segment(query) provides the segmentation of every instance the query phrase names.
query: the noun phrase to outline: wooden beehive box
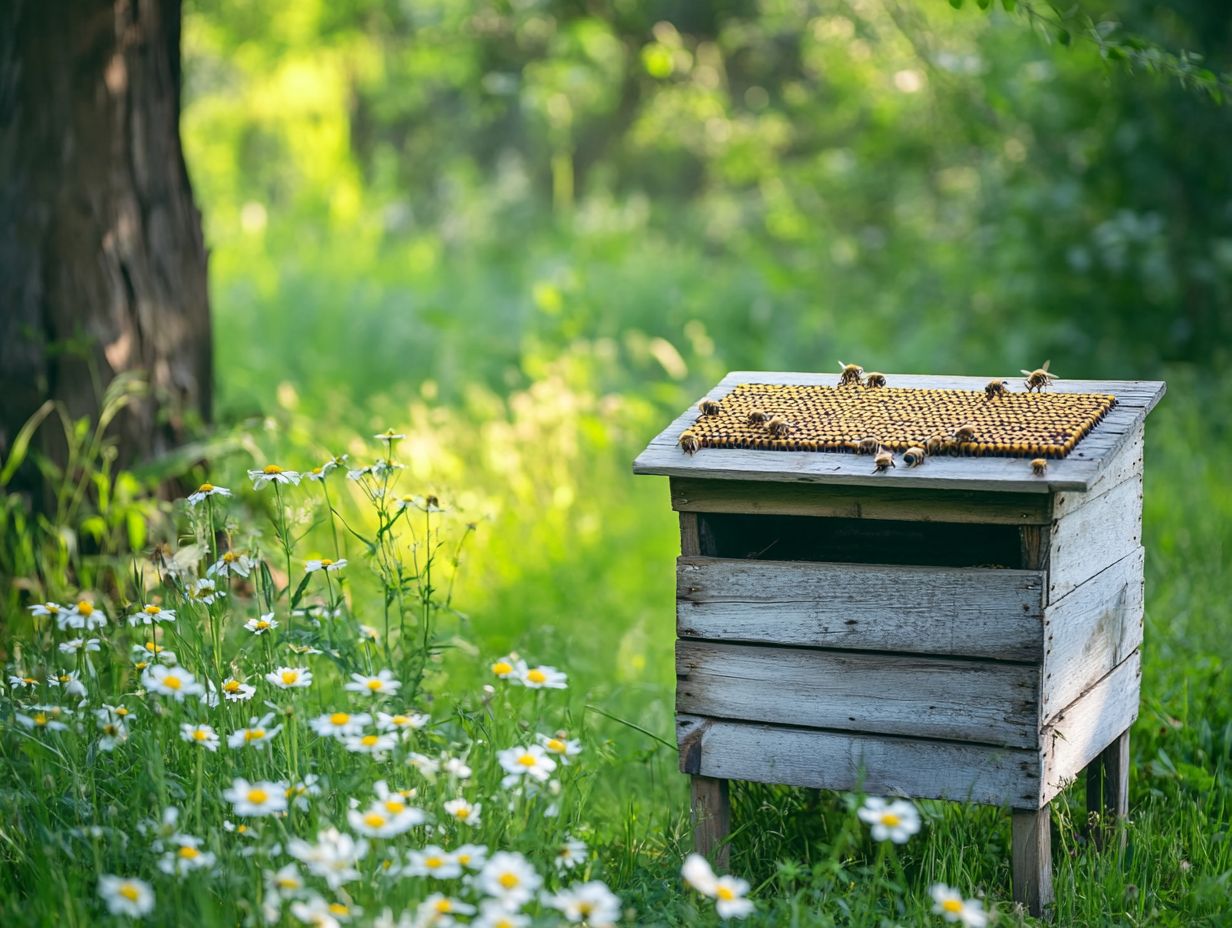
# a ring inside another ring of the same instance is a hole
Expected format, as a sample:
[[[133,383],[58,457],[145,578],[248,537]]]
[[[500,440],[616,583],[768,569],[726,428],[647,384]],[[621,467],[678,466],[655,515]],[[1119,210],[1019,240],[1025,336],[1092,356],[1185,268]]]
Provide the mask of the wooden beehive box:
[[[700,416],[691,408],[656,437],[634,463],[634,473],[669,476],[672,508],[680,514],[681,554],[677,564],[677,722],[681,769],[691,776],[699,849],[722,854],[728,825],[727,780],[737,780],[992,804],[1013,809],[1014,896],[1038,914],[1051,900],[1048,802],[1085,770],[1091,807],[1112,815],[1124,813],[1129,728],[1138,715],[1143,606],[1142,479],[1144,420],[1164,393],[1164,383],[1058,380],[1049,392],[1113,394],[1116,404],[1068,453],[1037,476],[1023,457],[932,456],[921,466],[874,473],[870,457],[855,453],[707,448],[686,455],[677,440]],[[740,384],[835,384],[835,374],[734,372],[706,395],[720,402]],[[890,386],[984,391],[985,378],[889,375]]]

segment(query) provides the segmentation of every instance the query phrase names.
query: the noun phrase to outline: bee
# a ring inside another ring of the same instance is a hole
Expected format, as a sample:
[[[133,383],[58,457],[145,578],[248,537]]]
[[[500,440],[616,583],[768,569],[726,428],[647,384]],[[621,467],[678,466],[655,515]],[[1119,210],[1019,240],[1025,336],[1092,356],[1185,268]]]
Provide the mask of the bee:
[[[720,402],[712,399],[704,399],[699,403],[698,408],[703,416],[708,417],[718,416],[721,412],[722,408]]]
[[[904,463],[909,467],[916,467],[923,463],[926,455],[925,449],[919,447],[910,447],[903,454]]]
[[[865,387],[875,388],[884,387],[888,384],[886,377],[883,373],[878,372],[869,372],[865,378]]]
[[[746,421],[749,426],[758,427],[763,426],[770,420],[770,415],[762,410],[754,410],[749,412]]]
[[[1009,385],[1007,381],[994,379],[988,382],[985,388],[986,399],[990,400],[1003,396],[1008,392]]]
[[[976,434],[975,426],[971,424],[965,424],[956,428],[952,434],[952,439],[956,442],[970,442],[975,440]]]
[[[796,427],[786,420],[783,416],[776,415],[769,419],[766,425],[766,429],[771,435],[777,438],[785,437]]]
[[[1043,476],[1047,470],[1048,462],[1045,458],[1036,458],[1031,461],[1030,464],[1032,471],[1035,476]]]
[[[882,472],[892,467],[896,467],[892,453],[889,451],[879,451],[874,458],[874,473]]]
[[[858,385],[862,383],[864,370],[859,364],[845,364],[839,360],[841,373],[838,385],[842,386],[854,383]]]
[[[932,455],[938,454],[945,450],[949,440],[943,436],[935,435],[926,440],[923,446],[927,454]]]
[[[678,444],[684,453],[691,455],[700,449],[701,444],[697,434],[690,430],[686,430],[678,437]]]
[[[1049,370],[1050,361],[1046,360],[1042,367],[1033,371],[1021,370],[1021,373],[1026,377],[1025,385],[1028,392],[1037,391],[1041,391],[1050,385],[1057,378]]]
[[[861,454],[874,454],[880,450],[881,444],[879,440],[875,437],[870,436],[862,439],[857,443],[856,448],[857,452]]]

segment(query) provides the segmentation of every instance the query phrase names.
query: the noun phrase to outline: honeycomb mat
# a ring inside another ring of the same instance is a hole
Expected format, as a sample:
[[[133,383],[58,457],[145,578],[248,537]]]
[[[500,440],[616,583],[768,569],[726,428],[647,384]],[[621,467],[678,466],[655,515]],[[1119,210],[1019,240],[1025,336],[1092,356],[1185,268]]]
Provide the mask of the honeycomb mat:
[[[813,451],[855,451],[862,439],[873,437],[885,448],[896,451],[924,445],[930,437],[942,438],[944,451],[961,455],[1064,458],[1116,403],[1113,395],[1086,393],[1011,392],[989,399],[982,390],[806,385],[739,384],[721,400],[719,415],[699,417],[685,432],[694,435],[700,448]],[[746,419],[753,410],[785,418],[791,430],[783,437],[773,437],[764,425],[750,425]],[[957,442],[951,438],[958,426],[974,426],[974,440]]]

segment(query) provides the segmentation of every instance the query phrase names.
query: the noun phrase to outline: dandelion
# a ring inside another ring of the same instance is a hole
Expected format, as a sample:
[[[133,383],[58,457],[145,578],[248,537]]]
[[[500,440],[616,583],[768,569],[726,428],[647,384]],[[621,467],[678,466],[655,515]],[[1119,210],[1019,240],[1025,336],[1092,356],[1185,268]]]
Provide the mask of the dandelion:
[[[508,788],[524,777],[545,783],[556,768],[556,762],[547,756],[543,748],[537,744],[526,747],[513,747],[499,752],[498,757],[499,762],[507,774],[502,781],[502,786]]]
[[[128,616],[128,622],[130,626],[143,625],[150,625],[161,622],[173,622],[177,619],[175,610],[164,609],[157,605],[147,604],[143,608]]]
[[[279,624],[274,618],[274,613],[270,612],[261,615],[259,618],[254,618],[245,623],[244,628],[255,635],[260,635],[277,628]]]
[[[170,839],[171,849],[159,860],[158,867],[165,874],[182,876],[192,871],[211,868],[216,862],[216,856],[211,852],[201,850],[202,839],[193,836],[180,834]]]
[[[280,667],[264,676],[267,681],[282,689],[301,688],[306,688],[310,686],[312,681],[312,673],[304,668]]]
[[[405,833],[411,828],[424,823],[427,818],[421,810],[404,805],[396,811],[389,809],[392,803],[378,802],[369,807],[366,811],[352,809],[348,811],[348,821],[354,830],[368,837],[388,838]]]
[[[410,713],[389,714],[378,711],[376,725],[378,731],[387,732],[397,731],[409,736],[411,731],[422,729],[431,718],[426,714]]]
[[[62,715],[66,717],[71,714],[57,706],[31,706],[32,716],[20,712],[15,714],[16,721],[28,730],[59,731],[66,730],[68,726],[63,722],[59,720]]]
[[[256,560],[246,555],[233,551],[226,551],[207,570],[207,576],[236,576],[242,578],[248,577],[257,564]]]
[[[215,579],[208,577],[198,579],[194,585],[188,591],[189,597],[207,605],[211,605],[217,600],[226,596],[226,592],[218,589]]]
[[[460,823],[475,827],[480,824],[482,804],[473,804],[462,798],[457,798],[444,803],[444,809],[452,818]]]
[[[223,798],[230,802],[236,815],[246,817],[260,817],[284,812],[287,808],[286,791],[286,784],[266,781],[250,782],[243,778],[235,778],[231,787],[223,793]]]
[[[134,917],[143,917],[153,909],[155,899],[153,891],[149,884],[142,880],[111,875],[101,875],[98,884],[98,892],[111,914]]]
[[[568,739],[562,731],[553,736],[548,736],[540,734],[535,735],[537,742],[551,755],[558,758],[560,763],[564,765],[570,764],[568,758],[580,754],[582,749],[580,741]]]
[[[186,696],[201,695],[205,690],[192,674],[177,667],[170,668],[160,665],[153,665],[143,671],[141,681],[144,688],[159,695],[169,696],[181,703]]]
[[[424,876],[439,879],[452,879],[461,875],[462,871],[461,865],[455,856],[436,846],[429,846],[422,849],[409,852],[408,861],[403,871],[405,876]]]
[[[602,881],[591,881],[573,886],[545,899],[546,904],[562,913],[569,922],[576,923],[584,922],[592,928],[604,928],[615,924],[621,914],[620,901]]]
[[[397,743],[393,736],[386,734],[367,734],[360,736],[352,736],[342,739],[347,750],[353,753],[362,753],[377,756],[393,750]]]
[[[311,720],[309,724],[313,731],[318,735],[339,738],[359,735],[372,719],[368,714],[352,714],[339,711],[321,715]]]
[[[200,485],[198,489],[187,497],[188,504],[195,507],[209,497],[216,496],[228,497],[233,495],[229,489],[206,482]]]
[[[255,693],[255,687],[241,682],[233,678],[229,678],[223,682],[221,689],[227,701],[236,702],[242,702],[250,700]]]
[[[110,751],[128,739],[128,730],[123,716],[119,715],[111,706],[94,710],[98,728],[103,734],[98,743],[99,750]]]
[[[475,871],[481,870],[487,862],[488,856],[488,849],[485,845],[463,844],[454,850],[454,857],[460,865],[467,869]]]
[[[103,611],[92,603],[84,599],[77,602],[65,621],[70,627],[87,629],[92,630],[103,627],[107,624],[107,617]]]
[[[545,665],[529,667],[519,661],[517,680],[524,686],[531,689],[567,689],[567,675],[553,667]]]
[[[572,837],[567,837],[558,849],[555,861],[556,869],[562,872],[573,869],[585,861],[589,850],[585,843]]]
[[[396,694],[402,683],[394,678],[392,672],[387,669],[382,669],[374,677],[356,673],[351,675],[351,680],[344,687],[347,691],[374,696]]]
[[[181,723],[180,728],[180,735],[183,740],[212,752],[216,752],[220,742],[219,736],[212,726],[205,724],[194,725],[189,723]]]
[[[228,748],[237,749],[245,747],[250,747],[261,750],[282,730],[281,725],[271,727],[274,717],[273,713],[268,713],[260,718],[252,717],[249,722],[249,726],[232,732],[228,739]]]
[[[253,482],[254,490],[260,490],[270,483],[289,485],[298,485],[302,476],[298,472],[286,470],[275,464],[269,464],[260,469],[248,470],[248,476]]]
[[[860,819],[871,826],[872,837],[878,841],[890,840],[901,845],[920,830],[921,822],[917,809],[908,801],[899,799],[891,802],[877,797],[868,797],[858,813]]]
[[[325,558],[321,559],[316,559],[307,561],[305,567],[305,573],[311,573],[322,570],[329,572],[336,572],[341,570],[347,566],[347,559],[344,558],[336,560]]]
[[[933,912],[941,915],[945,921],[951,923],[960,922],[966,928],[984,928],[988,923],[989,917],[980,900],[966,900],[955,890],[939,882],[930,888],[930,894],[934,901]]]
[[[475,878],[480,892],[499,900],[509,908],[519,908],[529,901],[542,884],[542,879],[527,859],[520,854],[508,852],[496,852]]]
[[[481,903],[479,916],[471,923],[474,928],[528,928],[531,922],[530,917],[524,914],[508,909],[500,900],[490,899]]]

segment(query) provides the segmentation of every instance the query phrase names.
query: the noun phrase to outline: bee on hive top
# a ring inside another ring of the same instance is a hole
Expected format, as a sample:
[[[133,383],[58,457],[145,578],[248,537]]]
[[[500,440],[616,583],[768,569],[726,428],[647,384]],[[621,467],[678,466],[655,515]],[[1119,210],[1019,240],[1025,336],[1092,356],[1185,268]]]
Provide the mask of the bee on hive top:
[[[924,448],[927,454],[935,455],[940,453],[947,448],[948,440],[945,436],[935,435],[926,440],[924,444]]]
[[[886,376],[882,373],[878,372],[871,372],[866,375],[865,382],[865,386],[872,388],[885,387],[887,384]]]
[[[870,436],[862,439],[857,442],[856,449],[860,454],[874,454],[880,449],[881,445],[880,441],[876,437]]]
[[[787,419],[782,416],[776,415],[769,419],[766,425],[767,431],[773,436],[777,438],[785,437],[795,428]]]
[[[1041,368],[1031,371],[1021,369],[1021,373],[1026,377],[1025,385],[1028,392],[1037,391],[1041,391],[1052,384],[1056,377],[1048,371],[1050,362],[1046,360]]]
[[[955,442],[971,442],[975,440],[976,434],[975,426],[971,424],[965,424],[956,428],[953,433],[952,437]]]
[[[904,452],[903,457],[905,464],[909,467],[915,467],[920,465],[924,461],[926,454],[924,449],[918,446],[914,446],[909,448]]]
[[[769,414],[761,410],[753,410],[748,413],[746,421],[749,426],[758,427],[763,426],[768,422],[770,418]]]
[[[700,449],[700,441],[697,435],[690,430],[686,430],[678,437],[678,444],[684,453],[691,455]]]
[[[985,388],[986,398],[990,400],[999,397],[1004,396],[1008,391],[1009,385],[1007,381],[994,379],[988,382]]]
[[[850,384],[861,384],[864,372],[862,366],[855,364],[845,364],[839,360],[841,373],[838,385],[842,386]]]
[[[882,472],[892,467],[896,467],[893,456],[891,452],[883,450],[878,452],[874,459],[874,472]]]
[[[1036,458],[1031,461],[1030,464],[1032,471],[1035,476],[1043,476],[1047,470],[1048,462],[1045,458]]]
[[[698,407],[702,415],[707,417],[718,416],[721,412],[722,407],[720,402],[712,399],[704,399],[700,402]]]

